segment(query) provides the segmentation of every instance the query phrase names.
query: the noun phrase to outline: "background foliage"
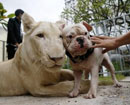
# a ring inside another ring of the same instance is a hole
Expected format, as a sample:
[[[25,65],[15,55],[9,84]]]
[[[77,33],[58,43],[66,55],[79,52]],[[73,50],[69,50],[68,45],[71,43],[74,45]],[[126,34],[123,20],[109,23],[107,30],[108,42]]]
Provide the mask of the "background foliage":
[[[2,3],[0,1],[0,23],[5,30],[7,30],[7,23],[6,19],[9,18],[11,18],[15,16],[13,13],[9,14],[6,15],[7,11],[4,7]]]
[[[87,21],[88,23],[93,22],[97,22],[102,20],[109,19],[113,17],[121,16],[122,14],[126,14],[130,13],[130,0],[77,0],[76,6],[73,7],[73,6],[69,8],[64,8],[64,9],[61,16],[66,19],[71,21],[77,23],[83,20]]]

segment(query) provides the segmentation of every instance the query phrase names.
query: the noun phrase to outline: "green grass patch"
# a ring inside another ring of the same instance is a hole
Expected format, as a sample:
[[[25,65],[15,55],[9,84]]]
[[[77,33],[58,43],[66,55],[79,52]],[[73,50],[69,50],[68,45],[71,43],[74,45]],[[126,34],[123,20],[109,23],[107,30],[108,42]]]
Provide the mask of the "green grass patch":
[[[99,85],[105,85],[105,86],[109,85],[113,85],[112,77],[111,76],[105,77],[100,76],[99,79]],[[119,74],[117,75],[116,76],[118,81],[119,81],[125,78],[125,76],[120,74]]]

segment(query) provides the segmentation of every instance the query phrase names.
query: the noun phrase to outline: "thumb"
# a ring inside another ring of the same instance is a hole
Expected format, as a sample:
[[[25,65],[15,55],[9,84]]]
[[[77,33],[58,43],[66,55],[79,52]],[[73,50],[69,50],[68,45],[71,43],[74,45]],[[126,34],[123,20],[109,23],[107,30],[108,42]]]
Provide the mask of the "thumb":
[[[102,48],[102,45],[100,44],[94,44],[96,45],[92,45],[91,48]]]

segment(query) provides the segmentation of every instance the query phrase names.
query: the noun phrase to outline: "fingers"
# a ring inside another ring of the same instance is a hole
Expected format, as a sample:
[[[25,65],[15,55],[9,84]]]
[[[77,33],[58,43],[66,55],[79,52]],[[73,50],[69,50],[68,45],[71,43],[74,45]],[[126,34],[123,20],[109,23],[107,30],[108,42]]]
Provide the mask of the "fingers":
[[[91,48],[102,48],[104,47],[100,44],[96,44],[96,45],[91,46]],[[104,48],[106,49],[103,49],[102,53],[104,54],[105,53],[109,51],[111,49]]]
[[[112,40],[113,38],[106,36],[94,36],[96,37],[91,37],[91,41],[96,44],[91,46],[93,47],[90,48],[106,48],[104,49],[103,49],[102,53],[106,53],[107,51],[111,50],[111,46],[112,46],[110,42],[111,42],[111,38]]]
[[[101,48],[103,46],[100,44],[96,44],[92,46],[90,47],[92,48]]]
[[[106,36],[95,36],[91,37],[91,39],[108,39],[108,37]]]
[[[113,39],[113,37],[105,36],[94,36],[90,38],[93,39],[99,39],[97,40],[101,39],[103,40],[106,39],[104,40],[109,39]]]
[[[99,38],[95,37],[91,38],[91,41],[97,44],[100,44],[103,40]]]
[[[95,39],[90,40],[94,43],[96,44],[92,46],[92,48],[103,47],[102,42],[102,40],[100,39],[95,38]]]
[[[101,42],[101,40],[90,40],[93,42],[97,44],[100,44]]]

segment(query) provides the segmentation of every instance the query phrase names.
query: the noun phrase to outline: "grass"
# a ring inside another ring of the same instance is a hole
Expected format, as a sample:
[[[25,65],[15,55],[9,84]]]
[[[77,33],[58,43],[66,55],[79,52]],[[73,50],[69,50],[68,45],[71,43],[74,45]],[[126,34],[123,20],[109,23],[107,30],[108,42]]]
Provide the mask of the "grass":
[[[99,85],[105,85],[105,86],[109,85],[113,85],[112,77],[111,76],[105,77],[100,76],[99,79]],[[116,75],[118,81],[119,81],[125,78],[125,76],[120,74],[121,75],[117,74],[119,75]]]

